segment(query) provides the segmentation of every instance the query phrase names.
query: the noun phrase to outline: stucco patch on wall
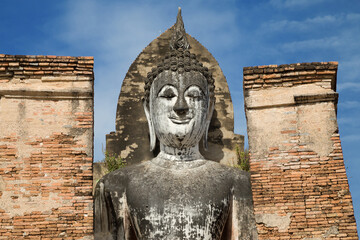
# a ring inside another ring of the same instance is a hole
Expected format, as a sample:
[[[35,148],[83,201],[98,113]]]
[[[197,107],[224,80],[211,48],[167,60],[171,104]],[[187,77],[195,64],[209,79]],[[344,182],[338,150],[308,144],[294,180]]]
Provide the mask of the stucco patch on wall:
[[[292,213],[288,213],[284,216],[283,216],[276,214],[257,214],[255,215],[255,219],[258,224],[265,224],[266,227],[275,228],[276,228],[280,231],[278,232],[284,232],[288,229],[291,222],[290,218],[291,220]]]

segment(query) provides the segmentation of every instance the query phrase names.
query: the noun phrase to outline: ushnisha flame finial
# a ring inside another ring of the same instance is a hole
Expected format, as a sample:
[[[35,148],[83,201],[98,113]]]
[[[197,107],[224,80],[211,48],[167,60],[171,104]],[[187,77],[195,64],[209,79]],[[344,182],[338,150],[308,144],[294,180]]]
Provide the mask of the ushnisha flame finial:
[[[183,20],[181,14],[181,9],[179,6],[178,11],[178,13],[176,22],[174,27],[172,36],[170,42],[170,49],[175,50],[179,50],[177,49],[182,48],[184,50],[190,49],[189,48],[190,46],[187,40]]]
[[[196,55],[189,51],[190,46],[186,36],[184,25],[181,14],[181,8],[179,7],[176,24],[175,23],[170,41],[170,47],[158,64],[153,67],[151,71],[147,73],[147,77],[145,81],[144,92],[144,101],[147,106],[150,100],[150,90],[153,83],[160,73],[164,71],[169,71],[181,73],[188,72],[192,72],[192,71],[201,73],[206,79],[208,84],[209,94],[211,102],[215,102],[215,95],[214,91],[215,89],[214,82],[215,82],[211,72],[207,67],[204,67],[202,63],[198,61]]]

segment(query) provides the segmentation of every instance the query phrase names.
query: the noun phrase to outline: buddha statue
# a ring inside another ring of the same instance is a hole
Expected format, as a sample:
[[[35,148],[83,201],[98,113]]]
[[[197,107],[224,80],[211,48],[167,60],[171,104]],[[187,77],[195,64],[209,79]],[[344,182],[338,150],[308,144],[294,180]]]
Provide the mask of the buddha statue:
[[[203,144],[207,147],[207,133],[215,104],[214,87],[214,80],[211,73],[197,60],[195,55],[190,53],[180,10],[179,11],[169,51],[160,63],[149,73],[145,86],[145,94],[143,100],[143,105],[148,122],[150,137],[150,150],[154,150],[157,140],[160,145],[160,152],[155,158],[111,172],[98,181],[95,192],[95,239],[127,240],[134,239],[167,239],[171,240],[184,239],[216,239],[257,239],[257,235],[252,206],[252,198],[251,187],[248,173],[235,168],[204,159],[199,150],[199,142],[203,137]]]

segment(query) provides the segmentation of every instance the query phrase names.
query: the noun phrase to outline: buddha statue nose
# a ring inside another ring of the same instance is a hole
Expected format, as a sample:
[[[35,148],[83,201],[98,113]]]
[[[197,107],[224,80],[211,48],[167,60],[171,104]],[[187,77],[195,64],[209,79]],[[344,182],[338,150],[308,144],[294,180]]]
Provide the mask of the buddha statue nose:
[[[173,108],[173,109],[179,116],[184,115],[188,112],[189,108],[186,101],[184,96],[183,94],[179,94],[178,98]]]

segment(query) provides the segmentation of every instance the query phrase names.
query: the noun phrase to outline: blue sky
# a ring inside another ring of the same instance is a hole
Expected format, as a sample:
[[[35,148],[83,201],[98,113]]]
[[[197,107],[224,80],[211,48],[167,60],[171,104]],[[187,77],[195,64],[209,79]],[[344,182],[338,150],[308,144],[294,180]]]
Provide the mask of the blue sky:
[[[78,0],[74,1],[14,0],[1,2],[0,27],[0,53],[10,54],[43,55],[95,56],[95,161],[101,160],[103,156],[101,148],[105,145],[105,135],[115,129],[115,119],[116,105],[122,81],[130,65],[141,51],[154,39],[172,25],[175,21],[178,6],[182,7],[186,31],[201,42],[217,59],[228,81],[235,111],[235,132],[246,136],[246,124],[243,106],[242,81],[242,67],[249,66],[304,62],[339,61],[337,88],[339,94],[338,121],[344,154],[346,168],[354,204],[356,219],[360,226],[360,163],[357,151],[360,144],[360,0],[282,0],[258,1],[240,0],[216,1],[212,0],[172,1],[152,1]]]

